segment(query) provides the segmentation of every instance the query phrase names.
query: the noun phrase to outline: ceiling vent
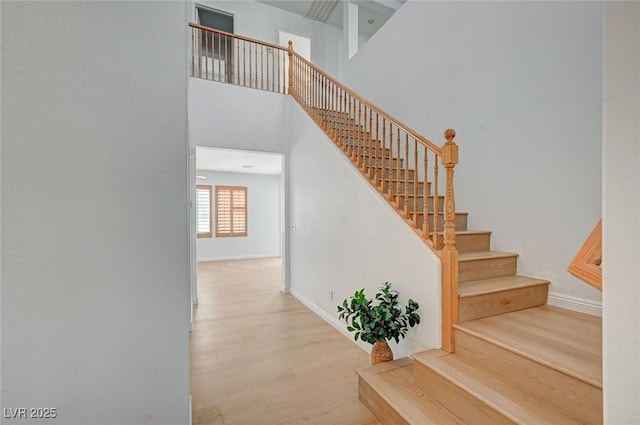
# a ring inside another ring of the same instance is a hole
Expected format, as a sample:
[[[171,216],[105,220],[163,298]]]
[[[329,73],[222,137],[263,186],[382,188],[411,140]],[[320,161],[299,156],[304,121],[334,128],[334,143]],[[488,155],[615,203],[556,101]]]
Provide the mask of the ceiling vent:
[[[324,23],[326,23],[334,11],[340,0],[313,0],[310,6],[305,15],[305,17],[311,19]]]

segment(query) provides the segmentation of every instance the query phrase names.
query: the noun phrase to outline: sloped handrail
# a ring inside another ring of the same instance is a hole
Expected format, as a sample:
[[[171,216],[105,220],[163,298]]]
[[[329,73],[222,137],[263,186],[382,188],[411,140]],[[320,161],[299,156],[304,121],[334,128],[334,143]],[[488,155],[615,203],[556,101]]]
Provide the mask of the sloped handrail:
[[[602,220],[600,220],[595,227],[570,264],[568,270],[571,274],[602,291]]]
[[[441,259],[442,273],[442,349],[452,352],[454,348],[453,325],[458,321],[458,252],[455,246],[455,218],[454,169],[458,161],[458,147],[454,141],[455,131],[451,129],[445,131],[446,142],[441,148],[336,80],[295,52],[289,41],[288,92],[381,193],[395,209]],[[442,191],[440,185],[444,185],[444,196],[439,195]]]
[[[378,111],[380,116],[385,118],[390,122],[394,122],[399,127],[428,147],[439,155],[441,155],[441,148],[426,138],[410,128],[377,106],[362,97],[317,67],[294,51],[292,52],[295,57],[295,60],[300,62],[306,66],[312,69],[328,81],[335,85],[362,104],[374,110]]]

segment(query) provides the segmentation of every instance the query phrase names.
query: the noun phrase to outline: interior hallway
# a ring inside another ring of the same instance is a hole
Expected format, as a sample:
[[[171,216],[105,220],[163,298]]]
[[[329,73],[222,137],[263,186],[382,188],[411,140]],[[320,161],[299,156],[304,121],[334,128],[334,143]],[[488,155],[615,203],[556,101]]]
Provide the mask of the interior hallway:
[[[355,369],[368,366],[370,356],[289,294],[281,293],[281,259],[264,259],[198,263],[198,292],[199,304],[194,312],[193,330],[191,334],[191,388],[193,415],[193,424],[226,425],[278,425],[291,424],[380,425],[374,416],[359,402]]]

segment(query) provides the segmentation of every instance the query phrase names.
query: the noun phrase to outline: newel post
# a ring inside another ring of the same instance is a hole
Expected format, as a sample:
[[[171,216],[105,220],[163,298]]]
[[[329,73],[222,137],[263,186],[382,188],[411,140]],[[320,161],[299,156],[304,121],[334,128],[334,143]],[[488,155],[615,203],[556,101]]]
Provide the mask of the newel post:
[[[291,96],[293,92],[293,48],[292,44],[293,44],[291,40],[289,40],[288,43],[288,56],[289,60],[288,67],[288,92]]]
[[[454,169],[458,161],[458,146],[453,140],[456,134],[454,129],[447,129],[444,134],[446,141],[442,148],[442,164],[446,170],[446,187],[444,203],[444,246],[441,253],[442,275],[442,349],[449,352],[454,352],[454,341],[453,326],[458,320],[458,252],[455,246],[455,208],[454,185]]]

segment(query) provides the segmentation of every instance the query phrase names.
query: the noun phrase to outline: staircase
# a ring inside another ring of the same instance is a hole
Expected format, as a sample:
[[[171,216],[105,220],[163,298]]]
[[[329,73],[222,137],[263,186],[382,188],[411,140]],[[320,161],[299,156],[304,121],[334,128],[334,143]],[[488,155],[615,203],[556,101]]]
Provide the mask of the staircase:
[[[446,143],[441,148],[360,97],[295,53],[290,43],[288,49],[192,24],[192,75],[280,93],[290,94],[428,246],[440,257],[442,265],[442,349],[423,351],[412,356],[358,371],[360,398],[383,424],[602,424],[602,359],[601,322],[599,318],[546,305],[549,281],[517,274],[518,253],[491,251],[491,231],[467,229],[468,213],[456,211],[453,180],[454,168],[458,161],[458,148],[454,141],[455,130],[445,131]],[[576,272],[594,274],[592,268],[600,265],[595,241],[586,250]],[[209,67],[207,58],[216,56],[231,64],[228,75]],[[227,37],[232,39],[230,54],[226,51]],[[258,57],[262,61],[259,68],[267,73],[258,75]]]
[[[458,252],[459,316],[454,328],[455,352],[431,350],[414,354],[411,359],[405,358],[358,371],[360,398],[383,424],[602,424],[601,319],[596,317],[546,305],[549,280],[517,275],[518,253],[491,251],[491,231],[467,229],[468,212],[455,212],[455,241]],[[365,145],[368,136],[346,113],[314,109],[312,115],[334,141],[340,136],[338,145],[403,218],[422,236],[424,190],[430,212],[435,202],[437,207],[428,217],[431,238],[435,231],[442,236],[443,221],[434,229],[433,215],[444,216],[444,197],[431,194],[431,184],[418,183],[415,194],[404,200],[404,185],[412,185],[414,170],[409,170],[394,184],[384,180],[395,171],[390,164],[395,160],[379,141]],[[434,241],[434,249],[442,249],[443,236]],[[371,153],[378,146],[377,156]]]

